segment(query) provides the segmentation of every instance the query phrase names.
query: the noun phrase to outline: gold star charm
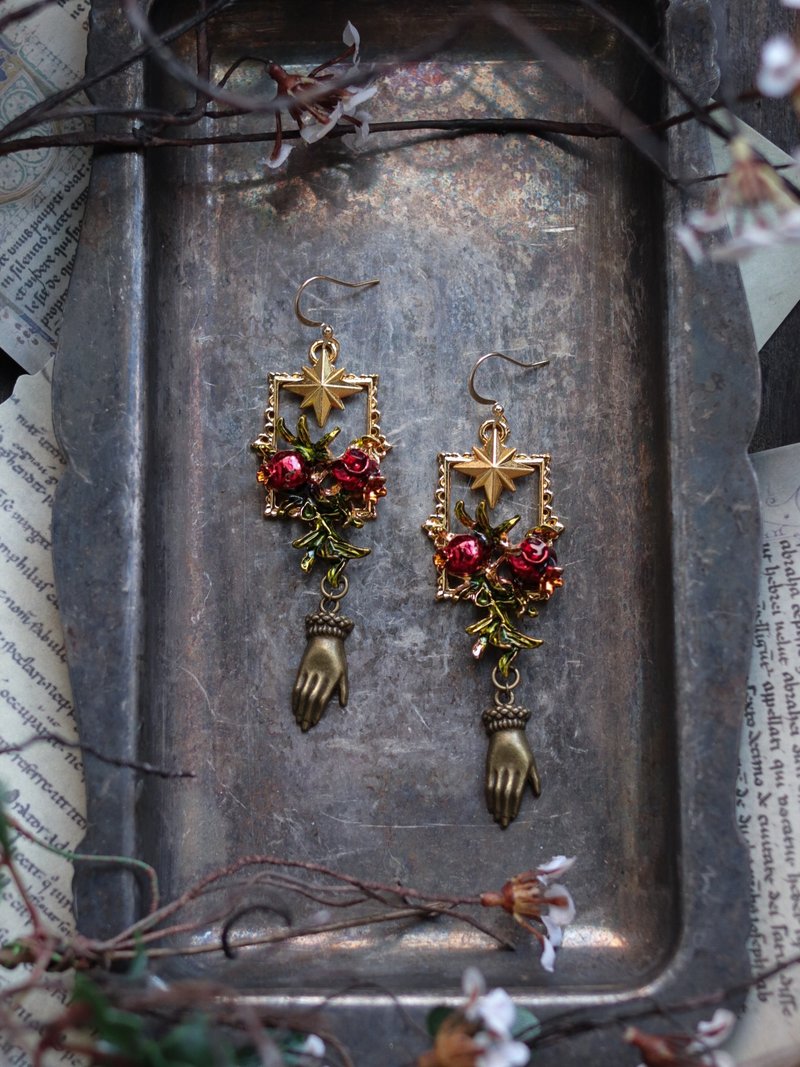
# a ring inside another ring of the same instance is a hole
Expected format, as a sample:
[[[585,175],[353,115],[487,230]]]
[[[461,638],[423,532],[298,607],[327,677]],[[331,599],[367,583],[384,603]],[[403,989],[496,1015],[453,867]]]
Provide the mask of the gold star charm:
[[[359,393],[362,386],[341,384],[346,375],[346,370],[335,368],[328,352],[323,350],[316,364],[302,367],[303,381],[296,384],[285,384],[286,390],[302,397],[301,409],[313,407],[319,427],[323,427],[332,409],[344,410],[342,398]]]
[[[454,464],[454,469],[473,478],[471,489],[477,490],[482,488],[485,492],[489,507],[493,508],[504,490],[515,491],[514,480],[532,474],[532,468],[514,458],[517,453],[516,449],[506,447],[503,443],[504,435],[498,426],[493,426],[490,440],[485,442],[483,447],[474,446],[472,450],[473,459]]]

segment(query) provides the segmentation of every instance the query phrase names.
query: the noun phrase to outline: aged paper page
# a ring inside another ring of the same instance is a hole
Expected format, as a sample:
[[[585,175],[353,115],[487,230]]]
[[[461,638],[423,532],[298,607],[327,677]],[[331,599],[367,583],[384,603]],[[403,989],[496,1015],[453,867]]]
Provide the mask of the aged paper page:
[[[35,734],[56,733],[73,740],[76,736],[61,626],[55,598],[50,537],[53,492],[64,464],[53,439],[49,367],[38,375],[20,378],[15,394],[0,407],[0,708],[0,746],[19,744]],[[0,758],[0,777],[8,811],[38,838],[59,849],[74,850],[86,829],[80,752],[42,743]],[[66,934],[73,929],[71,906],[71,865],[59,857],[18,838],[17,853],[20,869],[50,926]],[[7,943],[27,929],[25,910],[13,890],[6,886],[0,899],[0,938]],[[16,1009],[19,1021],[52,1017],[61,1003],[38,993]],[[29,1062],[12,1034],[0,1032],[0,1063],[15,1065]],[[19,981],[21,974],[0,971],[0,986]]]
[[[751,850],[750,904],[751,912],[750,949],[754,972],[800,954],[800,444],[751,456],[758,477],[764,528],[760,587],[740,762],[740,776],[737,794],[738,824]],[[736,1034],[733,1050],[740,1061],[800,1047],[800,969],[792,968],[750,992],[747,1011]]]
[[[0,157],[0,347],[29,372],[39,371],[54,353],[88,189],[91,149],[82,147],[36,149]],[[11,24],[0,37],[0,127],[53,93],[83,76],[89,3],[84,0],[64,0],[32,17]],[[65,123],[41,123],[23,136],[51,134],[68,127]],[[3,14],[22,6],[21,2],[3,4]]]

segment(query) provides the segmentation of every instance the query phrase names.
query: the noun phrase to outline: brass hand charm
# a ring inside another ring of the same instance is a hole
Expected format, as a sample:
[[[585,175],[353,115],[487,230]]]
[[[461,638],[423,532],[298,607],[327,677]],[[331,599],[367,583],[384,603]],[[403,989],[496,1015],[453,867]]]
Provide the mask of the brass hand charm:
[[[486,765],[486,799],[488,810],[504,830],[518,815],[526,782],[530,783],[534,796],[538,797],[542,791],[537,766],[523,727],[499,730],[490,735]]]
[[[315,636],[309,639],[298,672],[292,696],[292,708],[296,721],[304,733],[318,724],[327,705],[338,688],[339,706],[346,707],[348,696],[348,677],[343,638]]]
[[[306,618],[307,645],[297,675],[292,696],[292,708],[296,721],[304,733],[318,724],[328,704],[337,691],[340,706],[346,706],[348,698],[348,677],[344,641],[354,626],[351,619],[322,609]]]

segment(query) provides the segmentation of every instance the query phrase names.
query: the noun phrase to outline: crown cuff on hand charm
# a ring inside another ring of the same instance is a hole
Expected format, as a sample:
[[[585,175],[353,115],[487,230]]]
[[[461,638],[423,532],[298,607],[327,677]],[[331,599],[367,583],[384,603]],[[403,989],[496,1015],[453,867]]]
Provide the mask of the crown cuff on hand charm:
[[[478,359],[469,377],[469,390],[475,402],[492,406],[492,416],[479,427],[479,442],[469,454],[445,453],[439,454],[439,478],[434,512],[422,527],[435,544],[434,563],[438,574],[436,599],[471,601],[482,614],[465,629],[474,640],[471,653],[479,661],[490,648],[500,654],[491,674],[495,691],[492,705],[483,712],[482,720],[488,739],[485,786],[486,805],[495,820],[505,829],[518,815],[526,782],[538,797],[542,785],[525,730],[531,712],[516,703],[514,692],[522,677],[515,663],[520,652],[540,646],[544,642],[523,632],[521,620],[537,617],[537,604],[548,599],[563,582],[553,546],[564,528],[552,510],[549,454],[524,454],[506,444],[511,432],[502,405],[475,392],[474,378],[479,365],[494,356],[530,370],[549,361],[526,364],[494,351]],[[489,516],[504,492],[515,493],[519,482],[535,474],[534,523],[517,542],[509,536],[521,519],[518,514],[496,523]],[[454,471],[472,478],[470,488],[482,496],[472,514],[461,499],[452,504],[452,475]],[[450,529],[452,515],[464,528],[458,533]]]
[[[325,276],[314,276],[299,286],[293,306],[301,323],[321,328],[321,337],[310,345],[307,364],[297,373],[271,372],[264,431],[252,445],[261,461],[256,477],[266,490],[265,517],[297,519],[307,528],[291,545],[302,552],[300,569],[309,574],[318,563],[325,569],[320,582],[321,599],[318,610],[305,617],[306,645],[292,693],[292,710],[303,733],[318,724],[329,702],[336,695],[344,708],[348,699],[348,675],[344,643],[354,623],[341,613],[341,602],[350,587],[345,570],[350,561],[368,556],[370,548],[353,544],[343,531],[360,528],[377,517],[377,501],[387,493],[379,464],[391,447],[381,433],[377,397],[378,375],[357,375],[337,366],[340,347],[330,325],[307,318],[300,309],[300,296],[311,282],[326,281],[352,288],[372,287],[379,282],[349,283]],[[313,437],[308,425],[310,413],[322,431],[332,412],[344,409],[346,399],[360,395],[366,400],[366,432],[353,440],[337,457],[329,447],[341,431],[338,427]],[[283,392],[301,397],[301,414],[293,431],[280,413]]]

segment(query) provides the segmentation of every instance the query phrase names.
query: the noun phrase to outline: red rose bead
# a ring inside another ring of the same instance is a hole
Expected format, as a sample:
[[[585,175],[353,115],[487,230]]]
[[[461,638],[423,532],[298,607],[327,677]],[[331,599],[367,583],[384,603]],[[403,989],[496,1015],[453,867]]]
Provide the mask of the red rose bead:
[[[479,534],[474,533],[454,536],[443,549],[445,560],[445,568],[451,574],[462,577],[468,577],[478,572],[488,561],[490,557],[490,548],[486,538]]]
[[[308,479],[309,465],[302,455],[292,450],[284,450],[278,452],[265,463],[266,471],[266,483],[272,490],[287,490],[296,488],[306,483]]]
[[[532,535],[519,544],[517,552],[506,556],[506,561],[516,579],[523,584],[537,584],[545,575],[547,568],[556,565],[556,557],[548,541],[537,535]]]
[[[376,461],[360,448],[348,448],[342,456],[331,465],[331,473],[335,480],[347,491],[354,492],[363,491],[373,481],[380,476],[380,468]]]

